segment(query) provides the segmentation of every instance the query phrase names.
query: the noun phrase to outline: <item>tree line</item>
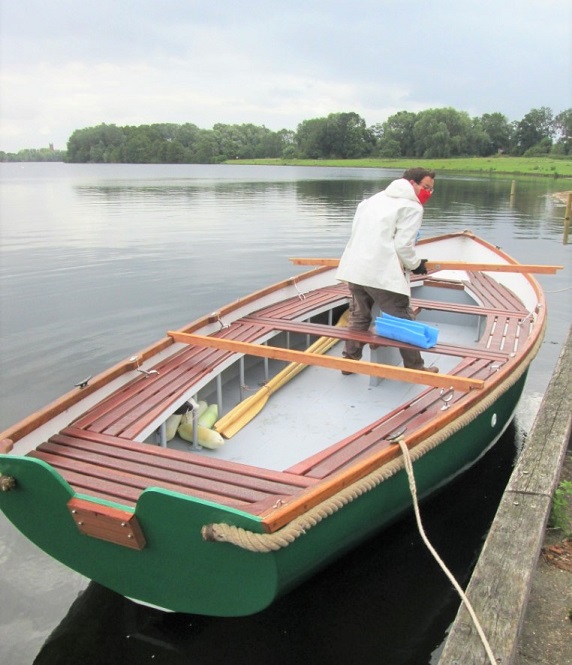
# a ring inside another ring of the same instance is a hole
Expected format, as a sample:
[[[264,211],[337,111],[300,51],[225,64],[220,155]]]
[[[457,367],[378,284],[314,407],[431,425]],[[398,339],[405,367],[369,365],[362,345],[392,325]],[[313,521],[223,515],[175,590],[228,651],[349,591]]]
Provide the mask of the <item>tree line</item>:
[[[0,161],[29,162],[58,162],[65,161],[67,156],[67,151],[63,150],[56,150],[52,147],[48,148],[32,149],[25,149],[21,150],[16,153],[7,153],[0,150]]]
[[[355,112],[332,113],[325,117],[306,120],[300,123],[295,131],[284,129],[277,131],[251,124],[215,124],[211,130],[203,129],[191,123],[180,124],[166,123],[120,127],[113,124],[106,124],[75,130],[69,138],[62,160],[75,163],[216,163],[237,159],[283,158],[287,159],[425,158],[430,159],[495,155],[528,156],[546,155],[567,157],[572,155],[572,108],[555,114],[548,106],[530,110],[520,121],[511,122],[500,112],[470,118],[468,113],[450,108],[430,109],[418,112],[400,111],[384,122],[370,126]],[[37,153],[41,151],[21,151],[15,155],[0,152],[0,161],[43,161],[36,159],[25,160],[23,153]]]

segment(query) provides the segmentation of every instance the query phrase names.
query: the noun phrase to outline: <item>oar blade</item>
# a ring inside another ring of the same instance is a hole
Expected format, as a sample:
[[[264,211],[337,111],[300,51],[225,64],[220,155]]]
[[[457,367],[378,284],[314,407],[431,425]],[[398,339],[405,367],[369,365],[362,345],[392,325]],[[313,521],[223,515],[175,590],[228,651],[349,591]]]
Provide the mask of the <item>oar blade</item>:
[[[255,394],[244,400],[222,418],[214,425],[214,429],[227,439],[232,437],[259,414],[272,394],[282,387],[308,366],[306,364],[293,362],[276,375],[262,388]],[[339,340],[327,337],[321,337],[308,347],[307,352],[319,354],[324,354],[334,346]],[[335,326],[346,326],[349,314],[349,310],[346,310]]]

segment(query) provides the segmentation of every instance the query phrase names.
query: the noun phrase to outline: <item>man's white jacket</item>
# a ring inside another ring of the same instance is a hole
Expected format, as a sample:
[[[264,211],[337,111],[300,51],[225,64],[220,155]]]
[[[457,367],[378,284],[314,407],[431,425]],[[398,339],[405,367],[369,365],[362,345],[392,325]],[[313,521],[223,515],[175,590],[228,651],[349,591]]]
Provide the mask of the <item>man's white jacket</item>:
[[[386,189],[363,201],[359,204],[354,217],[350,238],[341,258],[336,276],[339,280],[386,290],[410,296],[409,271],[419,267],[420,261],[415,250],[415,244],[423,216],[423,209],[410,182],[405,179],[399,179],[392,182]]]

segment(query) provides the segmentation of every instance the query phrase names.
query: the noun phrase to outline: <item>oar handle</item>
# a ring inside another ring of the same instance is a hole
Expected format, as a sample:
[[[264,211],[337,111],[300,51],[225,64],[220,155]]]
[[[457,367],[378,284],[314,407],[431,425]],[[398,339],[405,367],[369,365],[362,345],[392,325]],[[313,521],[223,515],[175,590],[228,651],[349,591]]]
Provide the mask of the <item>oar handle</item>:
[[[429,270],[463,270],[477,272],[503,272],[555,274],[557,270],[563,269],[563,266],[550,265],[516,264],[498,264],[480,263],[449,261],[428,261],[425,266]]]

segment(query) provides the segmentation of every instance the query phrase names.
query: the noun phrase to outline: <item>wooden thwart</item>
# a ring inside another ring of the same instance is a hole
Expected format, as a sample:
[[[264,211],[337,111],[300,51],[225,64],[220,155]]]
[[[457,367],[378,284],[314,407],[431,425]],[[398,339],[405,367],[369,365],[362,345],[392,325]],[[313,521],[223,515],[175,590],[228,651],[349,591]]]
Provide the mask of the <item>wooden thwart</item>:
[[[169,331],[168,335],[178,342],[221,349],[233,352],[286,361],[318,366],[355,373],[407,382],[457,390],[465,392],[474,389],[481,389],[485,386],[483,381],[444,374],[439,374],[388,365],[328,356],[324,356],[319,354],[248,343],[217,337],[197,335],[173,331]]]
[[[530,273],[555,274],[557,270],[562,270],[564,266],[548,265],[520,264],[503,264],[473,263],[453,261],[427,261],[426,266],[427,270],[457,270],[476,271]],[[337,267],[340,259],[336,258],[293,257],[289,259],[294,265],[318,266]]]
[[[262,409],[271,395],[300,373],[307,366],[299,363],[291,363],[270,380],[258,391],[240,403],[232,410],[215,423],[214,429],[226,438],[232,437],[258,414]],[[322,355],[326,353],[338,340],[331,337],[321,337],[305,351]],[[336,327],[346,326],[349,315],[349,309],[344,312],[336,324]]]

